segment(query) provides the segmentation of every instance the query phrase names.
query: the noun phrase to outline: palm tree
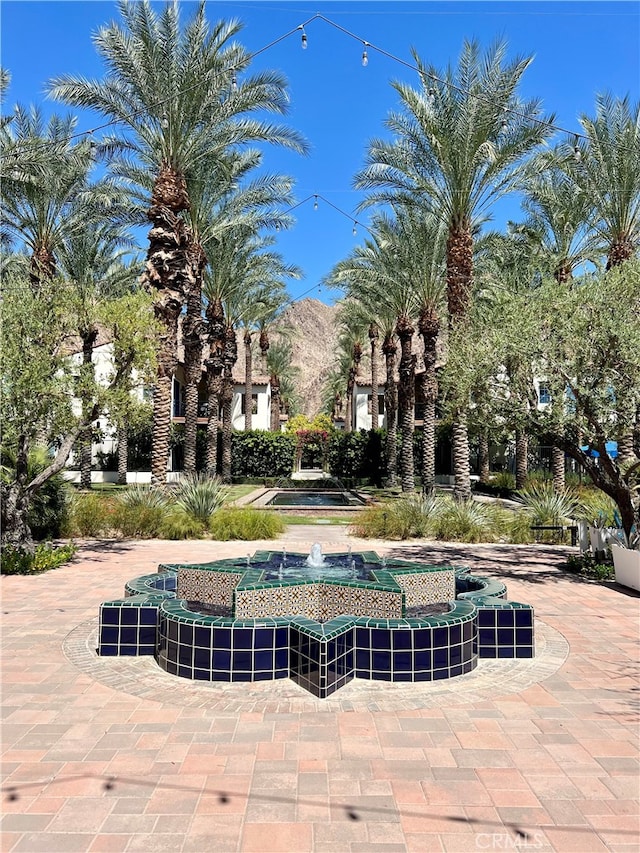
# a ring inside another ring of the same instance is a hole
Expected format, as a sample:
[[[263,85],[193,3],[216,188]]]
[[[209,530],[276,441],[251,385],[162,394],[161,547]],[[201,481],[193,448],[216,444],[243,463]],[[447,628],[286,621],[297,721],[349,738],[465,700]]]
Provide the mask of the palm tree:
[[[605,245],[607,254],[607,270],[636,255],[640,242],[640,102],[632,106],[628,97],[618,98],[605,94],[597,96],[595,118],[583,114],[580,120],[587,139],[576,141],[574,152],[568,153],[566,160],[566,169],[595,207],[595,230]]]
[[[368,331],[368,319],[361,310],[358,302],[351,300],[346,300],[340,305],[336,320],[338,328],[337,357],[342,366],[342,372],[346,372],[347,380],[346,388],[345,433],[351,432],[353,428],[353,401],[355,385],[359,367],[362,359],[364,341]]]
[[[21,151],[51,145],[55,146],[55,155],[40,165],[36,176],[29,179],[3,179],[2,184],[2,229],[7,240],[17,239],[23,244],[30,257],[30,278],[33,289],[37,291],[42,278],[53,279],[57,271],[57,254],[66,238],[79,233],[96,213],[86,197],[89,172],[93,164],[92,148],[85,142],[70,144],[68,140],[74,133],[76,121],[73,117],[52,116],[46,124],[39,109],[34,106],[29,110],[17,105],[10,128],[10,137]]]
[[[270,428],[272,432],[280,432],[280,417],[282,406],[287,410],[286,396],[290,401],[293,396],[296,376],[299,372],[298,368],[292,366],[292,343],[286,338],[278,337],[270,346],[266,354],[266,369],[269,375],[271,391],[271,401]]]
[[[400,340],[401,355],[399,364],[398,403],[399,423],[402,440],[400,461],[402,490],[414,490],[414,470],[413,445],[415,398],[415,370],[416,360],[412,345],[415,331],[414,320],[416,304],[414,284],[410,270],[403,263],[402,247],[397,243],[397,225],[391,217],[377,216],[372,225],[373,239],[365,241],[364,245],[356,248],[350,257],[336,265],[329,278],[329,282],[343,287],[349,297],[365,305],[365,310],[394,318],[393,334],[384,338],[383,351],[388,358],[387,365],[392,363],[391,354],[395,346],[394,335]],[[392,429],[388,419],[387,428]]]
[[[194,278],[187,299],[187,308],[182,324],[185,371],[185,444],[184,467],[187,472],[195,472],[198,407],[198,387],[202,374],[203,338],[206,324],[202,314],[202,280],[204,269],[208,261],[204,246],[226,240],[230,235],[242,233],[250,234],[262,229],[289,227],[292,218],[273,210],[278,206],[291,203],[292,179],[281,175],[264,175],[248,180],[248,176],[262,164],[261,152],[250,149],[241,152],[233,152],[224,158],[218,157],[200,162],[188,181],[191,203],[189,218],[193,238]],[[290,275],[298,275],[292,267]]]
[[[169,440],[171,383],[177,364],[176,346],[178,318],[194,279],[192,235],[183,215],[191,207],[187,179],[199,162],[215,153],[222,155],[232,147],[260,140],[304,151],[302,140],[287,128],[247,117],[256,110],[284,114],[288,106],[284,80],[279,74],[267,71],[239,80],[252,56],[234,39],[241,27],[237,21],[219,22],[211,28],[206,19],[204,2],[199,3],[195,14],[183,29],[177,3],[169,4],[157,15],[148,0],[132,4],[122,0],[118,4],[123,26],[112,23],[101,28],[93,39],[108,70],[103,81],[60,76],[49,85],[50,95],[78,106],[94,109],[126,129],[107,137],[100,148],[108,155],[118,155],[144,175],[152,173],[154,180],[148,213],[151,225],[144,283],[154,295],[155,316],[166,326],[158,361],[158,373],[154,396],[152,482],[165,483]]]
[[[533,158],[524,189],[523,209],[528,216],[524,223],[510,226],[514,236],[521,235],[531,248],[532,252],[542,256],[543,263],[550,265],[554,277],[560,286],[570,286],[575,268],[587,261],[597,264],[602,252],[602,242],[594,232],[594,206],[590,196],[566,172],[566,146],[557,146],[550,152]],[[562,449],[553,444],[551,464],[554,491],[559,494],[565,491],[565,455]]]
[[[457,69],[449,68],[444,72],[423,63],[415,50],[413,56],[422,84],[418,90],[398,81],[392,84],[401,99],[403,111],[392,113],[385,124],[395,137],[392,141],[374,140],[370,145],[365,168],[356,178],[356,187],[374,191],[364,204],[392,202],[428,209],[445,223],[448,230],[446,253],[447,299],[450,325],[463,323],[468,313],[473,279],[473,227],[495,201],[520,185],[522,161],[549,135],[551,118],[542,119],[538,100],[523,102],[517,97],[517,87],[532,58],[519,58],[505,64],[506,44],[497,42],[482,55],[478,43],[465,41]],[[469,459],[466,406],[461,405],[455,413],[453,426],[454,494],[459,500],[470,497]]]

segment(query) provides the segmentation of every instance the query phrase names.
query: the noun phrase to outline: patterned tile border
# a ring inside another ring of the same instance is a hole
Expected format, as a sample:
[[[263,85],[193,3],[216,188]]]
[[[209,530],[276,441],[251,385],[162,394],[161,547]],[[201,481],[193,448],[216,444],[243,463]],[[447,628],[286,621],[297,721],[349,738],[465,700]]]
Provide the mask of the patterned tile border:
[[[390,711],[461,705],[494,699],[498,696],[516,694],[550,677],[562,667],[569,653],[569,644],[561,633],[540,620],[536,619],[536,657],[532,659],[496,660],[490,659],[479,660],[477,668],[473,672],[445,681],[403,684],[354,679],[336,694],[325,699],[317,699],[289,679],[232,684],[195,682],[170,675],[160,668],[152,656],[100,658],[96,654],[98,623],[97,618],[82,623],[70,632],[63,642],[63,651],[68,660],[81,671],[100,683],[117,691],[170,705],[209,708],[213,710],[236,712],[259,711],[299,712],[308,711]]]

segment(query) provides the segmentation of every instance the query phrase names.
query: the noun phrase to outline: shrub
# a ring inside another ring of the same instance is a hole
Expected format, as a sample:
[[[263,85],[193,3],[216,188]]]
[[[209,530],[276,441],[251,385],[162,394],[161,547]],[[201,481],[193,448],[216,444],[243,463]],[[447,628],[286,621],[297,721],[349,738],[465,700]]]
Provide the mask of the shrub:
[[[47,542],[36,546],[34,555],[30,555],[20,549],[16,549],[10,546],[3,548],[0,557],[0,575],[15,575],[38,574],[58,567],[69,561],[77,551],[75,544],[71,543],[54,547],[51,543]]]
[[[615,571],[610,553],[602,558],[596,560],[593,554],[589,553],[578,555],[571,555],[567,558],[566,567],[568,571],[589,578],[597,580],[613,580],[615,576]]]
[[[327,459],[330,472],[333,476],[345,481],[366,479],[380,488],[383,478],[384,471],[383,436],[383,430],[360,430],[359,432],[337,433],[330,438],[327,449]]]
[[[516,479],[513,473],[506,471],[501,471],[491,475],[490,481],[490,485],[502,490],[509,491],[515,490],[516,484]]]
[[[435,533],[437,539],[471,543],[496,541],[500,534],[500,518],[494,507],[471,500],[460,502],[444,499],[441,512],[436,516]]]
[[[531,526],[531,518],[527,511],[521,510],[513,512],[506,510],[501,513],[500,520],[500,529],[506,541],[512,544],[528,544],[533,543],[535,539]]]
[[[114,498],[92,492],[73,494],[69,504],[68,518],[63,529],[66,536],[89,538],[98,537],[105,534],[112,528],[115,507]]]
[[[374,507],[365,509],[352,529],[355,534],[364,538],[379,538],[399,540],[410,538],[425,538],[433,534],[438,516],[441,510],[442,500],[433,496],[423,496],[419,494],[411,494],[406,496],[402,496],[380,507]]]
[[[607,495],[599,489],[586,489],[581,492],[580,499],[580,507],[577,513],[577,517],[586,521],[592,525],[602,527],[609,527],[616,526],[615,515],[617,507],[613,500]]]
[[[125,538],[151,538],[158,535],[162,524],[169,512],[170,502],[166,494],[158,488],[141,485],[133,485],[119,495],[116,499],[116,506],[113,517],[113,525]]]
[[[528,510],[533,525],[560,525],[565,524],[579,514],[580,502],[576,494],[570,491],[556,494],[550,484],[541,483],[533,485],[517,493],[516,497]]]
[[[237,477],[280,477],[290,475],[293,469],[295,457],[296,440],[295,436],[279,433],[257,431],[236,432],[232,433],[232,476]]]
[[[272,539],[282,534],[286,528],[281,516],[271,511],[228,507],[217,510],[211,517],[209,523],[209,530],[212,538],[219,541]]]
[[[205,528],[203,523],[179,508],[168,511],[167,515],[162,520],[158,529],[158,536],[163,539],[178,540],[194,538],[201,538],[204,532]]]
[[[222,484],[220,479],[204,474],[196,474],[184,478],[180,483],[175,495],[175,504],[184,513],[203,524],[207,523],[209,518],[225,501],[228,491]]]

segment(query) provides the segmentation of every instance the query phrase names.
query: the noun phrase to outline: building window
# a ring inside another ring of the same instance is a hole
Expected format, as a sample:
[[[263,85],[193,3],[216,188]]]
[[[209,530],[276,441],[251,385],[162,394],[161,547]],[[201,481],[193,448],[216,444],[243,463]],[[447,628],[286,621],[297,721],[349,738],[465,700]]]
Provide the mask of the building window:
[[[378,394],[378,401],[379,415],[384,415],[384,394]],[[372,396],[370,393],[367,397],[367,411],[370,416],[372,413]]]
[[[538,395],[540,404],[546,404],[551,402],[551,394],[547,386],[541,384],[539,387],[539,391]]]
[[[173,417],[185,417],[185,389],[174,377],[173,382]]]
[[[252,409],[251,414],[253,415],[257,414],[258,410],[258,395],[253,393],[252,398]],[[241,395],[241,414],[246,414],[246,407],[245,403],[246,399],[246,396],[243,392]]]

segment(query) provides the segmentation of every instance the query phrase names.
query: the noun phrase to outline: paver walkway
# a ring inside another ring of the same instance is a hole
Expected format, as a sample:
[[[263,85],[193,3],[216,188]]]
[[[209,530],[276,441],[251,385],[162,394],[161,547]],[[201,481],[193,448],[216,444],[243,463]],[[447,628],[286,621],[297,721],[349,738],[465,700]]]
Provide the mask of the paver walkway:
[[[295,525],[278,543],[153,542],[84,544],[73,563],[39,577],[2,577],[3,851],[207,851],[372,853],[488,850],[637,851],[639,843],[638,711],[640,707],[638,636],[639,596],[616,585],[581,582],[559,568],[567,549],[539,546],[469,546],[429,543],[386,543],[348,539],[353,548],[438,563],[465,564],[506,581],[510,598],[534,605],[538,622],[539,656],[532,662],[482,662],[476,672],[455,681],[413,686],[353,681],[328,700],[317,700],[288,680],[247,685],[203,685],[169,677],[149,659],[98,659],[92,650],[99,602],[121,595],[125,581],[154,570],[159,562],[211,560],[275,546],[306,552],[317,539],[326,553],[346,549],[344,528]]]

